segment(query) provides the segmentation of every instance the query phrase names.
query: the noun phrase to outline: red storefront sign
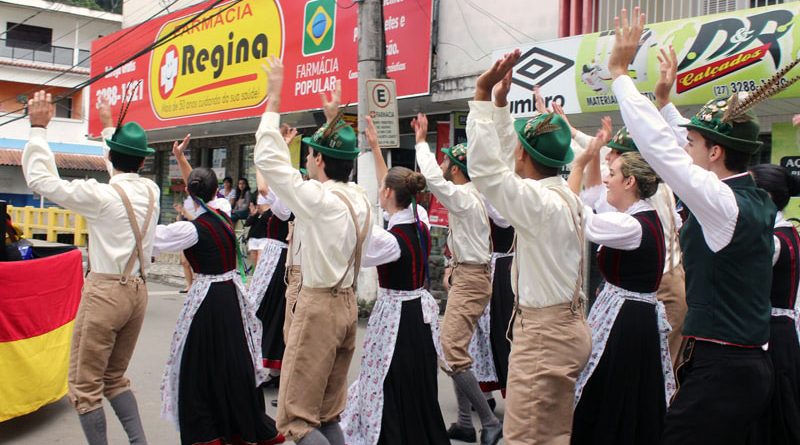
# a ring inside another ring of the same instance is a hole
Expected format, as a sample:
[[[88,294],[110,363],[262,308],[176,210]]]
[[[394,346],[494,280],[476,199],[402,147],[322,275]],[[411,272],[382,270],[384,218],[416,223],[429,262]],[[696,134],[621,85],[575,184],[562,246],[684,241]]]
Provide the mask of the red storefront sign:
[[[147,130],[258,116],[263,112],[266,101],[266,77],[261,68],[268,56],[280,57],[285,67],[281,112],[296,112],[320,108],[319,93],[333,89],[336,80],[342,80],[342,104],[357,102],[357,6],[342,8],[335,0],[288,1],[266,0],[242,0],[222,3],[196,18],[197,14],[210,6],[214,1],[205,2],[95,40],[92,46],[91,75],[108,74],[92,85],[89,134],[97,137],[101,130],[95,106],[100,97],[107,97],[114,108],[118,108],[126,96],[132,99],[126,120],[140,122]],[[388,76],[396,80],[398,98],[428,94],[430,82],[432,0],[394,0],[384,6]],[[135,59],[112,72],[111,68],[191,20],[191,24],[180,29],[169,42]]]
[[[431,193],[429,209],[429,220],[432,226],[448,228],[449,221],[447,209],[443,206],[433,194]],[[450,146],[450,122],[437,122],[437,137],[436,156],[437,162],[441,163],[443,159],[444,153],[440,150]]]

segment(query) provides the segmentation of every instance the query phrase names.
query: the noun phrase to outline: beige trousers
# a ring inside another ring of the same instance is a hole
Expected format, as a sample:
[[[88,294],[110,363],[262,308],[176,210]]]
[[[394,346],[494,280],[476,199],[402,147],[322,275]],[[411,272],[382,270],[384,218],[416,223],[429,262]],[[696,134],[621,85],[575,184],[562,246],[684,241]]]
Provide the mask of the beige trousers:
[[[510,445],[569,445],[572,425],[575,384],[591,353],[591,333],[581,310],[572,311],[570,303],[537,309],[520,307],[513,321],[513,339],[508,370],[506,409],[504,421],[504,442]]]
[[[130,388],[130,381],[125,375],[139,335],[144,318],[148,297],[145,283],[139,278],[130,278],[125,284],[121,283],[121,275],[92,273],[88,275],[84,283],[81,300],[75,322],[72,340],[68,384],[70,401],[79,413],[82,414],[102,407],[102,396],[110,399]]]
[[[302,282],[301,267],[296,265],[287,267],[287,285],[285,293],[286,302],[285,313],[285,317],[283,331],[285,345],[288,344],[288,335],[294,315],[294,307],[299,294]]]
[[[458,264],[453,267],[450,278],[451,284],[441,328],[441,341],[444,357],[451,369],[448,373],[452,375],[471,368],[473,361],[468,351],[468,346],[476,328],[477,323],[491,297],[491,286],[489,269],[487,265]]]
[[[682,264],[679,265],[663,275],[657,294],[657,299],[664,304],[667,317],[672,329],[668,337],[670,352],[673,366],[677,366],[679,361],[681,348],[683,343],[682,328],[687,309],[685,287],[685,272]]]
[[[281,383],[278,396],[277,429],[291,440],[298,440],[323,423],[339,420],[339,416],[345,407],[347,392],[347,374],[355,348],[357,321],[356,297],[352,288],[340,289],[316,289],[303,287],[299,293],[283,359]]]

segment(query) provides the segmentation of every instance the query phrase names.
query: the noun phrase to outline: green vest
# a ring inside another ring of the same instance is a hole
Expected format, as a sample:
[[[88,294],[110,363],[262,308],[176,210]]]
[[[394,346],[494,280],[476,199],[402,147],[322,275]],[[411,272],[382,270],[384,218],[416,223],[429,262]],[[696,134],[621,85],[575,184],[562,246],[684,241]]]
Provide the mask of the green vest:
[[[724,181],[733,190],[739,211],[733,236],[729,244],[721,250],[715,253],[708,247],[703,236],[702,227],[692,213],[681,231],[680,240],[686,273],[686,298],[688,309],[683,328],[683,335],[721,341],[739,345],[754,346],[762,345],[769,340],[770,294],[772,276],[773,230],[776,208],[766,192],[756,186],[750,174]]]

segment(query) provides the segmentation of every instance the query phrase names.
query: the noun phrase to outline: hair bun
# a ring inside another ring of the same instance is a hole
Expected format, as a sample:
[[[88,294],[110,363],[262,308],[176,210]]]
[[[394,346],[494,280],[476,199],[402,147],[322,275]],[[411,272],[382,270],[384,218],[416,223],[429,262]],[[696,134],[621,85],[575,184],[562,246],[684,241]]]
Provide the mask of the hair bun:
[[[411,194],[415,194],[420,192],[424,190],[426,186],[426,182],[425,178],[421,173],[417,172],[413,172],[405,178],[406,187]]]

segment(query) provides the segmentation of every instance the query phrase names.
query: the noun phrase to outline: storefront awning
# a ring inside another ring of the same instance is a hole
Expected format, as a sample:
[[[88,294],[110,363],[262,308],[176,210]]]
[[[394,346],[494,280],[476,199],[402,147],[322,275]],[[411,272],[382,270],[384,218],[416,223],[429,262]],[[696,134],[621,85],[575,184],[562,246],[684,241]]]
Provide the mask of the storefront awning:
[[[56,164],[59,169],[94,171],[106,171],[106,166],[105,161],[102,156],[94,155],[59,153],[55,153]],[[21,166],[22,150],[14,149],[4,149],[0,148],[0,165],[11,166]]]

